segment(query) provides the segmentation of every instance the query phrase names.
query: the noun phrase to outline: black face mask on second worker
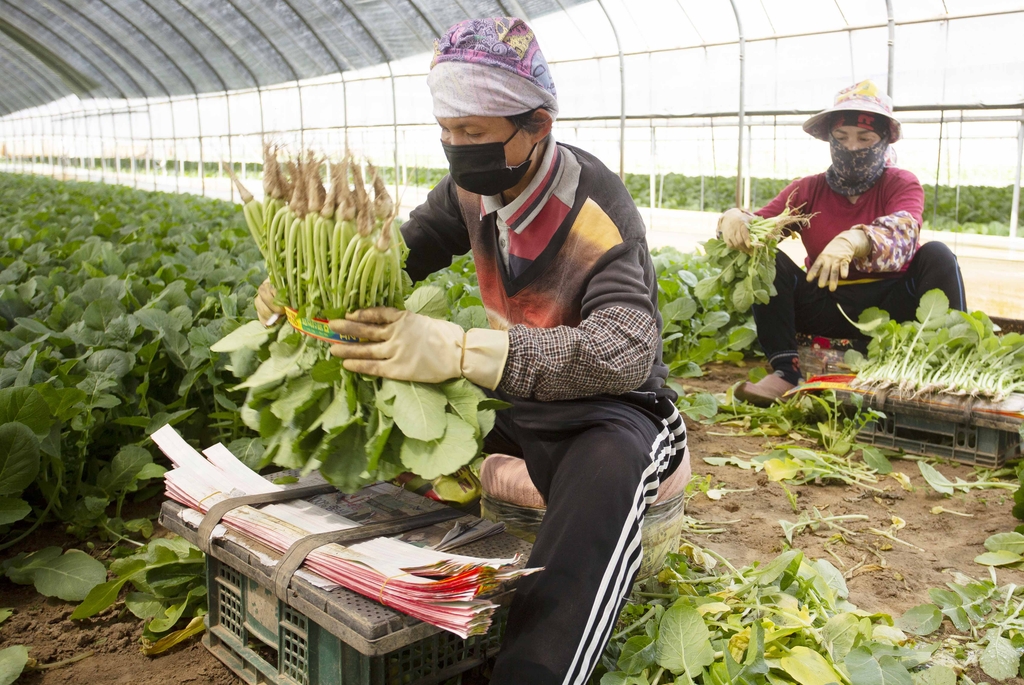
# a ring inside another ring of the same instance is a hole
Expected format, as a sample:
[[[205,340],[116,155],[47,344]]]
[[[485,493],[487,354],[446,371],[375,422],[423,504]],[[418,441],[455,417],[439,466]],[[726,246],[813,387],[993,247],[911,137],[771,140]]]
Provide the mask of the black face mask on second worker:
[[[514,167],[508,166],[504,147],[522,130],[518,128],[503,144],[498,142],[477,144],[454,145],[441,142],[449,163],[450,175],[458,186],[470,192],[488,196],[497,195],[513,187],[522,180],[529,168],[532,154],[536,144],[531,149],[524,162]]]

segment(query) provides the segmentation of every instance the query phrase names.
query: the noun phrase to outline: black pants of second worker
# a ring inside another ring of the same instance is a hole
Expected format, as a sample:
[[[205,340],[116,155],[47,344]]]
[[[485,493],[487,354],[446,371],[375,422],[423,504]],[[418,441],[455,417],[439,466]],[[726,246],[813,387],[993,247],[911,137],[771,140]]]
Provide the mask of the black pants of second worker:
[[[485,451],[524,457],[532,481],[546,500],[547,509],[527,563],[545,570],[519,581],[511,604],[506,633],[490,681],[492,685],[583,685],[600,657],[641,564],[641,526],[646,509],[656,498],[662,473],[668,468],[672,442],[667,427],[657,416],[637,406],[611,398],[592,397],[569,401],[539,402],[510,398],[499,392],[495,396],[514,405],[497,413],[497,423],[485,442]]]
[[[797,363],[796,334],[801,333],[831,338],[863,339],[864,335],[843,316],[844,311],[854,322],[865,309],[878,307],[888,312],[891,318],[901,322],[915,319],[921,295],[933,289],[940,289],[945,293],[952,308],[965,310],[966,304],[962,276],[955,256],[944,243],[932,242],[921,246],[906,271],[898,277],[867,283],[841,285],[834,293],[806,280],[806,273],[781,251],[777,254],[775,286],[778,292],[767,305],[754,304],[753,310],[759,340],[771,366],[776,371],[792,373]]]

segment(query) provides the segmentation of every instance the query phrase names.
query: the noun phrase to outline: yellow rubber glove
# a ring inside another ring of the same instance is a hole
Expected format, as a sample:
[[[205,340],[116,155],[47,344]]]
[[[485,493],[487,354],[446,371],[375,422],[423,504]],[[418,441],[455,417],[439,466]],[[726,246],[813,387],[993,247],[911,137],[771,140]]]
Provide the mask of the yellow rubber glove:
[[[828,286],[833,293],[837,288],[839,280],[848,278],[850,264],[853,259],[866,257],[870,254],[871,246],[869,239],[863,230],[854,228],[844,231],[831,240],[822,251],[807,272],[807,281],[811,282],[817,277],[819,289]]]
[[[718,225],[718,236],[732,249],[750,253],[751,247],[750,235],[748,225],[752,217],[749,213],[737,208],[728,209],[720,218]]]
[[[254,304],[259,320],[264,326],[268,326],[277,321],[277,318],[284,314],[284,309],[275,303],[276,292],[268,279],[262,283],[254,300]]]
[[[509,338],[506,331],[483,329],[463,330],[458,324],[388,307],[379,307],[351,312],[345,318],[329,321],[330,328],[340,335],[358,338],[368,342],[335,344],[331,348],[331,354],[345,360],[344,367],[352,372],[400,380],[430,383],[437,383],[462,376],[477,385],[493,390],[500,382],[508,355]]]

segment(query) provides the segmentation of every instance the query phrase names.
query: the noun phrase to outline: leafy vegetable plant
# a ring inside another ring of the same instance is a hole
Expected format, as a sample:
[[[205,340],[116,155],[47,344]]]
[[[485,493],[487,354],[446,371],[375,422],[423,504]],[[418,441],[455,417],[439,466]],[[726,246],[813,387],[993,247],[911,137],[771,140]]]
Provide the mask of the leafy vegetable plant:
[[[228,319],[246,314],[258,283],[264,279],[257,249],[252,244],[237,206],[192,196],[141,192],[119,186],[54,181],[46,178],[0,174],[0,550],[15,543],[46,518],[65,521],[73,533],[84,536],[97,530],[110,539],[146,533],[152,527],[148,519],[122,520],[122,502],[158,493],[161,470],[148,455],[146,434],[169,422],[185,434],[206,443],[227,442],[250,435],[237,416],[237,396],[226,390],[226,362],[211,354],[208,347],[223,335]]]

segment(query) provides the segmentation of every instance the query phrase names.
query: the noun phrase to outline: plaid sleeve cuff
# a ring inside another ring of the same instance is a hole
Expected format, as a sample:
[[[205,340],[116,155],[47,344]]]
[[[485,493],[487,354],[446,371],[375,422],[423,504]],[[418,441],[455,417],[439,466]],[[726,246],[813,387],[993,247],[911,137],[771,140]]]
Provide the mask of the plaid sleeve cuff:
[[[852,266],[863,273],[882,273],[899,271],[913,258],[919,239],[920,227],[916,219],[906,211],[898,211],[890,215],[879,217],[869,225],[860,225],[855,227],[863,230],[868,237],[871,247],[869,255],[863,258],[857,258],[852,261]]]
[[[643,384],[650,374],[661,341],[655,319],[645,312],[624,307],[611,307],[595,311],[577,327],[533,328],[517,325],[509,329],[509,353],[500,387],[513,396],[547,401],[572,399],[597,394],[619,394],[633,390]]]

